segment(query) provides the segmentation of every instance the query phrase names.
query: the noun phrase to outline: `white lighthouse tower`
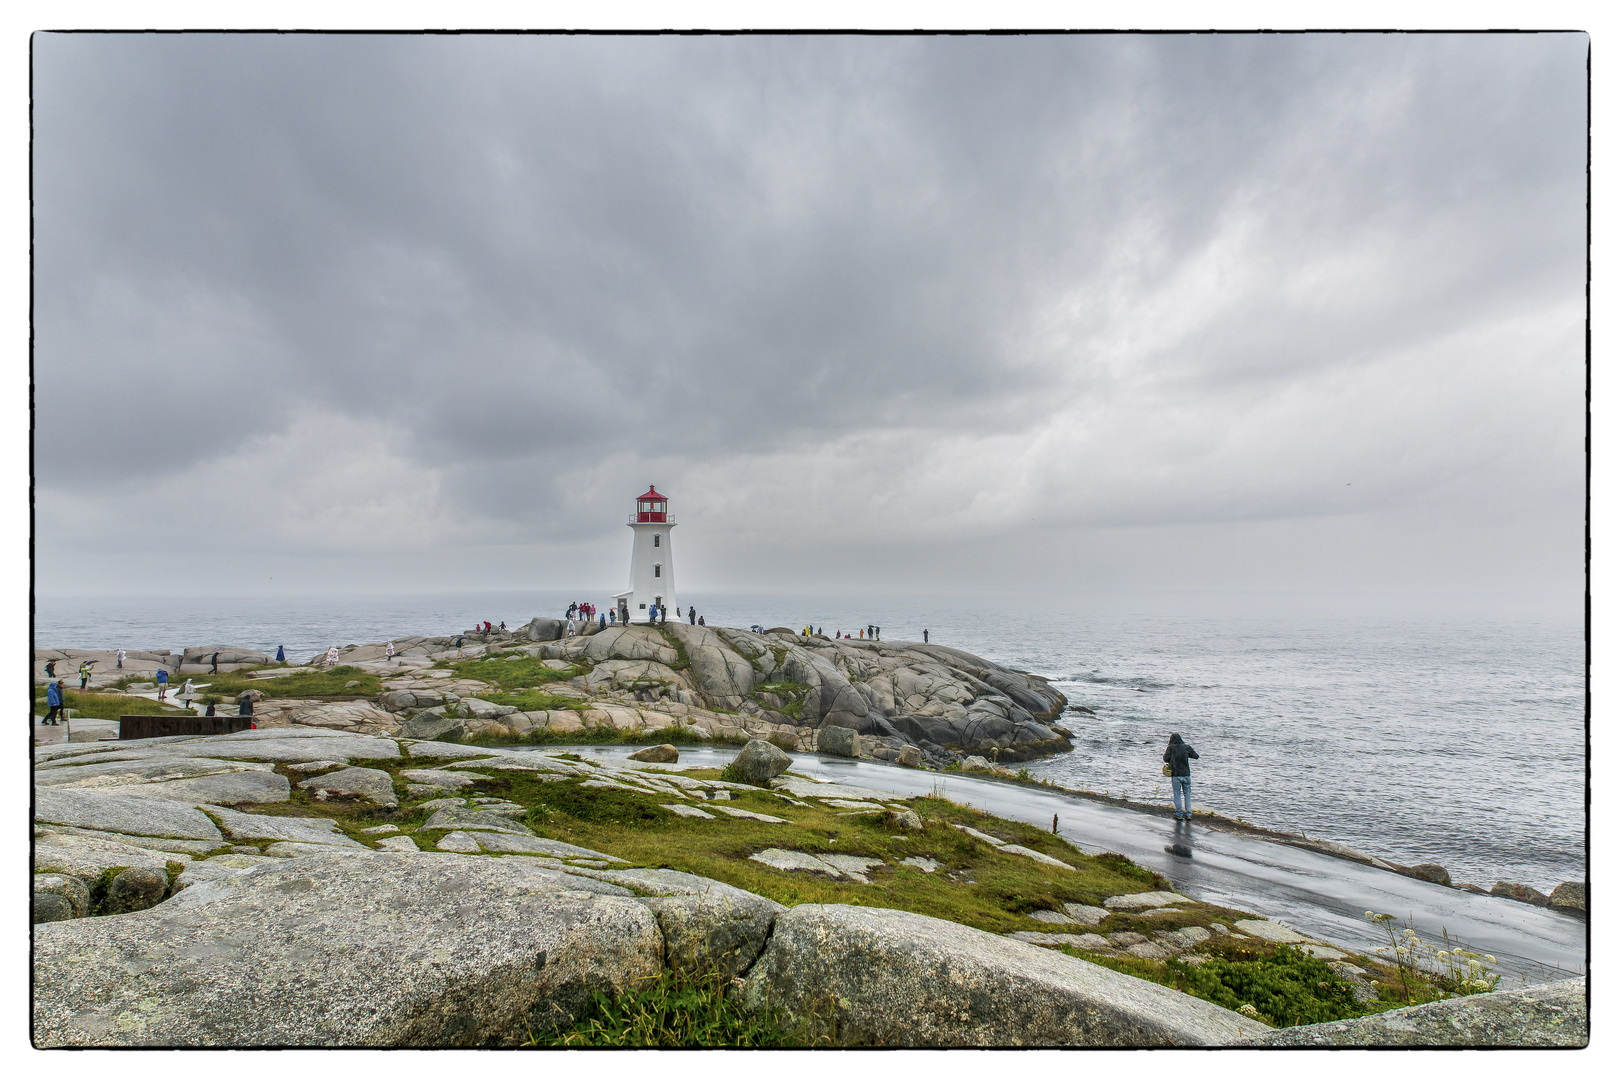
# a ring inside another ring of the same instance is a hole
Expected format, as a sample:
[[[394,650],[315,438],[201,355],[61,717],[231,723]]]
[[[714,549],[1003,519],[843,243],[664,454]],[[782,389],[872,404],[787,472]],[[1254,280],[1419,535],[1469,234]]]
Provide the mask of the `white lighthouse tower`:
[[[650,485],[648,491],[637,498],[635,511],[630,515],[628,524],[634,531],[629,589],[615,595],[620,621],[625,622],[647,622],[655,609],[673,614],[677,608],[670,533],[675,524],[668,510],[668,499]]]

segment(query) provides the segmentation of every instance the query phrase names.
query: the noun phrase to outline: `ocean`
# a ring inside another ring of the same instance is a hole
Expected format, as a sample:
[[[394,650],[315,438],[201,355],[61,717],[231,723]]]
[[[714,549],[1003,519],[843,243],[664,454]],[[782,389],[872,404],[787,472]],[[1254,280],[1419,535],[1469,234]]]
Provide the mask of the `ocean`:
[[[684,593],[711,625],[814,626],[829,634],[881,625],[884,641],[929,639],[1047,677],[1075,704],[1095,714],[1067,713],[1061,722],[1076,734],[1074,751],[1024,767],[1059,784],[1169,805],[1168,780],[1160,775],[1160,756],[1169,732],[1178,732],[1200,753],[1193,772],[1193,802],[1256,824],[1341,843],[1399,862],[1444,864],[1457,882],[1519,881],[1547,891],[1561,880],[1586,880],[1586,687],[1584,626],[1578,603],[1561,612],[1488,603],[1362,602],[1214,594],[1032,596],[1024,595],[804,596]],[[484,619],[514,627],[539,614],[560,615],[572,599],[607,605],[607,595],[584,590],[378,597],[36,599],[36,647],[159,648],[212,644],[288,650],[289,659],[306,660],[329,646],[460,631]]]

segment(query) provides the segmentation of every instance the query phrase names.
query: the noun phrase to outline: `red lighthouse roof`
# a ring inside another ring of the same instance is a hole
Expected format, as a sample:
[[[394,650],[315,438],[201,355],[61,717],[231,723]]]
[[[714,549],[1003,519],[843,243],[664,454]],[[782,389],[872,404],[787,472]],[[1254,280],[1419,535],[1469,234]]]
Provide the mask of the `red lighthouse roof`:
[[[659,501],[667,501],[667,497],[657,492],[654,486],[650,485],[648,492],[638,497],[637,502],[654,500]]]

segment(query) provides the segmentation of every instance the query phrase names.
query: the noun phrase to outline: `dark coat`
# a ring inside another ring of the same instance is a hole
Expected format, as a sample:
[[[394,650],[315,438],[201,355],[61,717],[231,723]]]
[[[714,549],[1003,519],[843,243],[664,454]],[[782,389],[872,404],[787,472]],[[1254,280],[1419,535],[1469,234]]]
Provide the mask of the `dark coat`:
[[[1177,739],[1173,739],[1168,745],[1163,756],[1163,761],[1171,765],[1171,777],[1190,777],[1189,759],[1198,759],[1199,755],[1190,745]]]

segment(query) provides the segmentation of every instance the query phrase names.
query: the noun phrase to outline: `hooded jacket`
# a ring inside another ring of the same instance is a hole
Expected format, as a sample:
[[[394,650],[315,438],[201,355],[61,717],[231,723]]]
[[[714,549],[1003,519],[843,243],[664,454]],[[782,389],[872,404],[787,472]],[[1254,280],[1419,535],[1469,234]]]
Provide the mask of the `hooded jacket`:
[[[1189,759],[1198,759],[1199,755],[1190,745],[1182,741],[1179,734],[1172,734],[1162,759],[1171,766],[1171,777],[1190,777]]]

